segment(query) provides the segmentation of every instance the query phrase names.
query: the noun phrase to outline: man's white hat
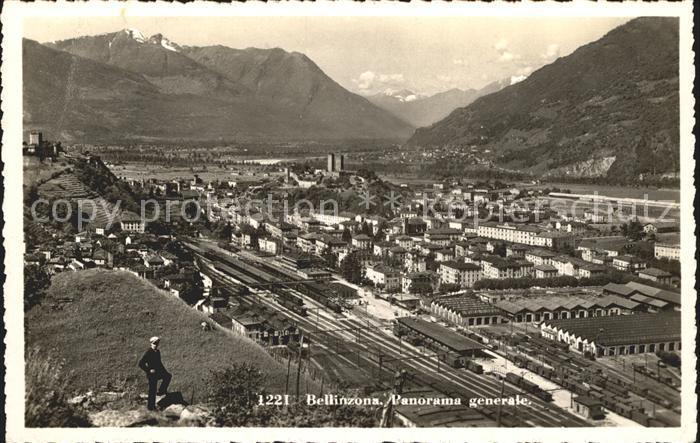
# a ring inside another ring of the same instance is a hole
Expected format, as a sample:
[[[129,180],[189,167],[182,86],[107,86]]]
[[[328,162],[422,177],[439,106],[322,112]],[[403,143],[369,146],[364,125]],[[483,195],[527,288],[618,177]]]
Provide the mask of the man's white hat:
[[[155,343],[160,341],[160,338],[158,336],[154,336],[149,339],[149,340],[151,344]]]

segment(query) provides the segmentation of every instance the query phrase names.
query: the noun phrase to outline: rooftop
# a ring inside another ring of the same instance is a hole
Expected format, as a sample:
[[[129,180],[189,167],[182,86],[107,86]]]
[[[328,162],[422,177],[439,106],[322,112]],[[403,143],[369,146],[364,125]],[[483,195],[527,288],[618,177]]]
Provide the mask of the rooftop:
[[[462,271],[466,271],[470,270],[472,271],[476,271],[480,270],[480,266],[473,263],[458,262],[458,261],[451,260],[449,261],[440,262],[440,266],[444,266],[450,268],[456,269]]]
[[[477,342],[459,334],[451,330],[433,323],[414,317],[403,317],[396,320],[400,323],[420,333],[437,341],[451,350],[457,352],[461,352],[480,349],[484,348],[483,344]]]
[[[497,315],[501,314],[501,310],[473,296],[461,295],[459,296],[440,298],[433,301],[434,304],[462,314],[466,316],[481,315]]]
[[[667,312],[667,313],[649,314],[623,315],[553,320],[546,320],[545,324],[563,330],[604,346],[622,345],[642,343],[652,343],[680,341],[680,312]]]
[[[638,272],[641,274],[644,274],[655,277],[671,277],[671,274],[663,270],[656,268],[647,268]]]
[[[639,303],[620,297],[610,295],[599,297],[595,296],[589,297],[584,296],[548,295],[549,296],[520,298],[511,300],[502,300],[495,303],[497,307],[511,314],[515,314],[526,311],[530,312],[549,311],[583,309],[608,308],[611,306],[618,306],[627,309],[632,310],[639,306]]]

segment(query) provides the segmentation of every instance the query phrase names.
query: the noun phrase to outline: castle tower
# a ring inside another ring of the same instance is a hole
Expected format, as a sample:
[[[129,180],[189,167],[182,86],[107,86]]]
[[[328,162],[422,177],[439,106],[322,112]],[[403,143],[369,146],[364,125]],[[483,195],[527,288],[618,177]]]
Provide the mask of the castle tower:
[[[344,171],[344,166],[345,168],[344,161],[344,154],[337,154],[335,157],[335,171]]]
[[[328,153],[327,164],[327,171],[329,172],[333,172],[336,170],[335,167],[336,165],[335,154],[331,153],[329,155]]]
[[[34,130],[29,132],[29,144],[32,145],[40,146],[42,144],[43,140],[43,135],[41,131],[38,131]]]

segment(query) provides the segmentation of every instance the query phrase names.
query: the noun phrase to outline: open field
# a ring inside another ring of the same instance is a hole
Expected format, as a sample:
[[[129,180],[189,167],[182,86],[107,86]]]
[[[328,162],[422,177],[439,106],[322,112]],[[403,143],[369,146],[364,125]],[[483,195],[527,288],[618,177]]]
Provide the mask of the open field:
[[[45,301],[28,312],[26,316],[26,349],[38,347],[43,351],[65,360],[69,387],[72,391],[81,392],[111,385],[129,389],[135,387],[145,392],[145,378],[136,363],[148,346],[148,338],[154,335],[162,337],[161,346],[164,364],[173,375],[171,391],[180,391],[189,399],[193,395],[200,400],[206,390],[206,380],[210,371],[230,367],[233,363],[252,362],[268,375],[267,386],[271,392],[283,392],[285,384],[286,369],[250,340],[219,329],[204,331],[200,328],[201,321],[209,321],[207,317],[189,308],[184,302],[161,291],[130,273],[119,271],[89,270],[76,273],[66,273],[55,276]]]
[[[537,189],[547,187],[556,187],[562,189],[566,189],[575,194],[593,194],[597,192],[599,195],[612,197],[645,199],[645,195],[648,200],[655,200],[680,202],[680,189],[649,187],[618,186],[587,184],[565,183],[550,183],[548,182],[537,186],[518,183],[520,187]]]
[[[125,163],[127,164],[111,165],[110,169],[116,176],[128,180],[154,179],[161,180],[177,180],[182,179],[191,180],[196,173],[204,182],[220,180],[225,181],[247,182],[256,181],[265,178],[281,177],[284,173],[277,170],[278,168],[260,164],[250,164],[234,166],[227,169],[212,165],[205,170],[200,167],[193,170],[187,167],[166,167],[158,165],[139,163]]]

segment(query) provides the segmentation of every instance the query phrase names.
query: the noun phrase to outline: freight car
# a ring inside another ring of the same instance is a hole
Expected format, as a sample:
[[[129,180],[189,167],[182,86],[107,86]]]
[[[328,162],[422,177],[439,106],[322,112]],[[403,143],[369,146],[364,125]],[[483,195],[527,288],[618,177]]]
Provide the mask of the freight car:
[[[508,382],[517,386],[524,390],[524,391],[532,394],[544,401],[548,402],[552,400],[551,393],[547,392],[543,390],[537,385],[531,382],[516,374],[510,372],[506,374],[506,379]]]
[[[298,290],[307,296],[319,302],[333,312],[338,313],[342,313],[343,309],[340,303],[339,303],[333,299],[334,293],[330,288],[324,286],[316,283],[306,283],[298,285]]]
[[[302,316],[307,316],[308,314],[306,306],[300,305],[293,301],[293,299],[282,297],[278,297],[277,300],[279,304]]]
[[[485,371],[483,371],[483,366],[477,363],[472,360],[467,360],[466,365],[465,367],[469,370],[477,374],[481,374]]]

